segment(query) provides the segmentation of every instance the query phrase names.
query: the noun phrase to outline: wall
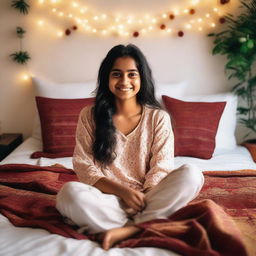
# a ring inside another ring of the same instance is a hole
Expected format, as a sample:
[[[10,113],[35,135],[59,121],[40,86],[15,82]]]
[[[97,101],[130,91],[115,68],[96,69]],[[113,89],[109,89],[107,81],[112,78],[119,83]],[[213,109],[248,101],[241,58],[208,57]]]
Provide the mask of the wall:
[[[31,8],[29,15],[25,16],[20,14],[10,6],[10,0],[2,0],[0,4],[0,68],[0,119],[4,132],[22,132],[25,138],[31,134],[33,119],[36,110],[35,106],[33,86],[31,81],[24,81],[20,78],[25,71],[33,75],[57,82],[81,82],[91,80],[95,80],[100,62],[110,48],[118,43],[133,43],[139,46],[147,57],[152,69],[156,82],[167,82],[187,80],[189,85],[186,94],[190,95],[199,94],[208,94],[229,91],[230,83],[225,76],[223,68],[225,61],[224,57],[211,55],[212,39],[207,37],[205,32],[189,32],[182,38],[172,35],[165,36],[157,35],[134,38],[130,37],[126,38],[114,36],[96,36],[83,33],[78,30],[72,32],[70,36],[57,37],[54,28],[58,27],[64,29],[75,24],[64,20],[58,19],[49,12],[49,8],[40,7],[37,1],[29,1]],[[107,12],[118,8],[135,13],[144,13],[148,11],[161,11],[170,3],[174,4],[188,3],[188,1],[169,0],[161,1],[161,7],[158,0],[128,1],[118,1],[119,7],[116,0],[105,1],[101,0],[85,1],[98,9]],[[19,49],[19,41],[15,33],[16,26],[23,26],[27,32],[23,41],[23,48],[29,52],[32,57],[27,66],[20,65],[11,61],[9,54]],[[43,18],[46,24],[41,27],[37,25],[38,20]],[[234,5],[229,5],[230,10],[234,9]],[[83,3],[83,0],[77,2]]]

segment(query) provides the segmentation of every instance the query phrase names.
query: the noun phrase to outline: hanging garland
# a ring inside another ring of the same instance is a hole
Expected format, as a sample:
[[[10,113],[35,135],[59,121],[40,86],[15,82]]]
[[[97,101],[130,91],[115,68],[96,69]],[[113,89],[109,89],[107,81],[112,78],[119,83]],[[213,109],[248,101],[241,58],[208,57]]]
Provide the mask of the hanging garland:
[[[31,59],[31,58],[28,53],[27,51],[22,51],[22,40],[21,42],[21,50],[19,51],[17,51],[11,54],[10,55],[13,61],[19,63],[19,64],[23,64],[27,63],[28,60]],[[18,37],[18,39],[19,37],[21,41],[24,36],[24,34],[27,32],[21,27],[17,27],[16,29],[16,33]]]
[[[229,4],[232,0],[219,0],[210,5],[204,5],[208,8],[208,12],[203,14],[197,5],[202,3],[198,0],[192,0],[187,4],[187,8],[178,8],[170,10],[166,10],[166,12],[153,15],[148,15],[140,14],[137,18],[133,15],[117,15],[102,13],[95,9],[89,8],[83,4],[81,4],[77,1],[69,1],[69,2],[62,0],[38,0],[38,3],[42,6],[49,3],[51,13],[56,15],[59,18],[66,18],[72,21],[73,25],[64,29],[63,31],[56,33],[60,36],[64,35],[68,36],[72,34],[72,27],[75,26],[81,31],[93,34],[119,36],[127,36],[138,37],[157,30],[162,33],[167,34],[175,34],[179,37],[183,37],[186,33],[185,31],[194,28],[200,31],[207,30],[215,27],[217,23],[223,24],[225,20],[223,17],[225,11],[223,11],[222,6]],[[62,2],[66,5],[62,6]],[[70,7],[66,7],[68,3]],[[186,22],[182,22],[185,18]]]
[[[18,51],[13,52],[15,53],[10,54],[10,56],[14,62],[16,62],[19,64],[26,64],[31,57],[27,51],[23,51],[22,48],[22,39],[23,39],[26,32],[22,27],[18,26],[17,28],[16,26],[16,34],[17,36],[20,40],[20,50]],[[14,0],[16,1],[12,1],[12,7],[20,11],[20,13],[24,14],[24,15],[28,14],[30,6],[27,4],[25,0]]]

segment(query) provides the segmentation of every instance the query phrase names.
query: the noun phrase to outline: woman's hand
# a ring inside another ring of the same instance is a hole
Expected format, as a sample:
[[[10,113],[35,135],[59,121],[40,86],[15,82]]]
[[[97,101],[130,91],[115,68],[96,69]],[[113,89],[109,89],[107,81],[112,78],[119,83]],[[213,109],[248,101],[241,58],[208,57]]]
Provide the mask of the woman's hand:
[[[93,185],[104,193],[113,194],[117,196],[122,199],[127,206],[133,209],[135,213],[141,211],[145,208],[146,204],[145,196],[144,193],[121,184],[109,179],[110,178],[103,177],[98,180],[98,181]]]
[[[145,207],[146,205],[145,194],[141,192],[131,188],[127,187],[123,187],[120,192],[119,195],[119,196],[125,203],[127,205],[135,211],[138,212],[142,211]]]

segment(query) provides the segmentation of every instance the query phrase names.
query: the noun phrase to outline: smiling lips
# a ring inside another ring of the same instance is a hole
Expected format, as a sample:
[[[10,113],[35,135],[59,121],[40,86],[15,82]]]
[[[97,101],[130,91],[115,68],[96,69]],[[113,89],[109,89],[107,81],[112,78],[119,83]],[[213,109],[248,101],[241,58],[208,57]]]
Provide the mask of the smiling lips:
[[[117,89],[123,92],[127,92],[133,89],[132,87],[127,87],[123,88],[117,87]]]

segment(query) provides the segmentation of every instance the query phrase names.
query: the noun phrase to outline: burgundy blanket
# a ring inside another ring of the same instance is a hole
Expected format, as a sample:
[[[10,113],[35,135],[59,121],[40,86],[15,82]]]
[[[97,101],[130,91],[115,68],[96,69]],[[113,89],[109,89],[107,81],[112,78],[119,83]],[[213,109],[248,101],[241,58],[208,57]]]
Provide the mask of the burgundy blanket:
[[[173,215],[168,220],[155,220],[140,224],[142,231],[134,237],[120,243],[118,247],[156,247],[168,249],[183,255],[195,256],[236,255],[243,256],[248,254],[239,230],[233,218],[229,216],[226,212],[228,208],[234,208],[231,201],[231,206],[223,204],[224,210],[212,200],[205,200],[205,198],[213,198],[208,194],[217,178],[221,181],[217,184],[221,186],[230,179],[226,176],[215,176],[209,172],[206,175],[206,182],[198,200],[181,209]],[[0,212],[4,215],[16,226],[22,227],[43,228],[53,233],[68,237],[79,239],[93,239],[93,237],[78,233],[74,228],[63,222],[63,218],[55,208],[55,196],[61,187],[65,182],[77,180],[77,178],[72,170],[59,167],[40,167],[31,165],[17,164],[0,165]],[[249,177],[242,172],[236,178],[241,180],[251,178],[250,182],[255,185],[256,183],[256,172],[251,171]],[[247,219],[249,211],[241,211],[242,217]],[[254,211],[256,207],[256,198],[254,195],[253,199]],[[239,211],[236,211],[236,217],[239,217]],[[214,191],[216,197],[219,191]],[[244,187],[244,183],[240,184]],[[232,202],[237,206],[236,202]],[[252,247],[247,246],[247,249]],[[237,187],[240,186],[238,182]]]

